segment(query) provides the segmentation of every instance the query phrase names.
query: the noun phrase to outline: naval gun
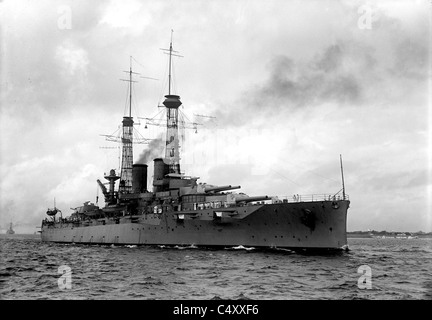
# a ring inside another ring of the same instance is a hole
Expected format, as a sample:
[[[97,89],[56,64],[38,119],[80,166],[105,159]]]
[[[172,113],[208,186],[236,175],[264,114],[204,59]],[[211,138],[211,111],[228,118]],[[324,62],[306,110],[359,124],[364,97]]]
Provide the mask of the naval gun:
[[[253,196],[251,197],[239,197],[235,199],[236,203],[241,202],[252,202],[256,201],[271,200],[272,198],[273,197],[265,196]]]
[[[204,191],[207,193],[212,192],[217,192],[229,190],[238,189],[242,187],[240,186],[235,186],[228,185],[224,186],[221,186],[205,187]]]

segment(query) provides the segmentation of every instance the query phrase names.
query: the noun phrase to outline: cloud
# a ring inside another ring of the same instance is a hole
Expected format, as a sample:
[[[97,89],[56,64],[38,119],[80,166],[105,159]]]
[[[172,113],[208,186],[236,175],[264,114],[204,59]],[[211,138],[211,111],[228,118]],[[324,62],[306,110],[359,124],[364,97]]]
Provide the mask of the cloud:
[[[87,164],[83,166],[78,168],[77,167],[77,171],[70,172],[68,176],[60,178],[62,179],[60,183],[50,190],[49,189],[48,196],[50,198],[56,198],[59,203],[64,206],[69,200],[67,199],[82,199],[82,202],[89,200],[95,196],[96,182],[96,177],[100,175],[99,168],[92,164]],[[64,214],[67,213],[68,210],[64,210]],[[81,203],[76,203],[76,205],[80,205]],[[92,185],[95,188],[91,188]]]
[[[385,192],[402,193],[406,192],[410,194],[410,190],[416,190],[416,192],[422,192],[429,183],[428,178],[427,169],[423,168],[418,169],[414,168],[412,170],[408,170],[396,172],[371,171],[367,176],[364,176],[362,180],[365,187],[373,192]]]
[[[232,109],[220,104],[213,104],[214,114],[221,123],[238,126],[248,124],[251,118],[269,118],[279,117],[292,112],[313,112],[318,108],[335,105],[340,108],[355,107],[367,108],[372,105],[397,105],[404,108],[405,103],[426,103],[418,100],[420,92],[427,93],[427,64],[429,60],[427,30],[427,15],[422,14],[417,25],[407,27],[407,22],[395,17],[391,17],[385,8],[375,8],[375,16],[372,30],[360,30],[356,22],[358,17],[356,8],[354,4],[343,7],[343,12],[354,21],[343,21],[338,29],[345,30],[329,38],[330,44],[296,57],[288,50],[282,54],[267,55],[264,81],[257,80],[254,84],[250,84],[236,99],[231,102]],[[248,121],[243,121],[246,114]]]
[[[428,74],[428,65],[430,61],[430,53],[426,39],[402,39],[400,43],[398,43],[395,51],[396,55],[394,66],[391,70],[395,76],[422,81],[426,81]]]
[[[65,42],[57,47],[55,53],[55,57],[61,65],[61,69],[63,69],[66,74],[73,76],[77,74],[80,78],[87,75],[87,69],[89,62],[87,53],[84,49],[77,47],[69,41],[65,41]]]
[[[132,29],[138,36],[142,32],[144,28],[152,22],[152,16],[146,2],[130,0],[126,2],[110,1],[108,5],[104,9],[103,14],[98,23],[100,25],[107,25],[113,28],[123,29],[127,35]]]

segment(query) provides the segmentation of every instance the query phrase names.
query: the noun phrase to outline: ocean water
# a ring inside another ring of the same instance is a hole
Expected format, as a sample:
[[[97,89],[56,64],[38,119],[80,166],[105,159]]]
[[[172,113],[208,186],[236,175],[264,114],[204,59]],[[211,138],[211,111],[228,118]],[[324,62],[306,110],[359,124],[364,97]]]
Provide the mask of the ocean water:
[[[37,236],[15,235],[11,236],[0,235],[0,299],[8,300],[25,299],[102,299],[204,300],[219,299],[236,300],[249,299],[256,300],[367,299],[422,299],[432,299],[432,239],[349,239],[349,252],[323,255],[295,253],[287,250],[263,251],[240,247],[215,250],[190,247],[161,247],[109,246],[43,243]]]

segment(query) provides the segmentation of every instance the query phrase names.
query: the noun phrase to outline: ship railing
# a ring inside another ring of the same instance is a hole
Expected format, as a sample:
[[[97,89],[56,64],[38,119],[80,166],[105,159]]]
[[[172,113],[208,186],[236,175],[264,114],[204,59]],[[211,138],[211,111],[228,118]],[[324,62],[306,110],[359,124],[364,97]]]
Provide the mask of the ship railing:
[[[306,202],[328,201],[334,201],[349,200],[349,196],[347,195],[344,196],[340,194],[317,194],[303,195],[295,194],[291,196],[285,196],[279,197],[279,201],[280,200],[285,203]]]
[[[256,205],[264,204],[266,201],[270,201],[273,203],[285,203],[308,202],[333,201],[349,200],[349,196],[345,194],[345,198],[342,194],[336,193],[338,194],[318,194],[302,195],[296,194],[292,196],[273,197],[267,200],[262,201],[258,201],[254,204]],[[220,201],[215,201],[217,202],[195,203],[194,202],[193,209],[190,210],[197,211],[207,209],[227,208],[241,206],[245,204],[236,203],[232,203]],[[250,203],[246,205],[254,205]]]

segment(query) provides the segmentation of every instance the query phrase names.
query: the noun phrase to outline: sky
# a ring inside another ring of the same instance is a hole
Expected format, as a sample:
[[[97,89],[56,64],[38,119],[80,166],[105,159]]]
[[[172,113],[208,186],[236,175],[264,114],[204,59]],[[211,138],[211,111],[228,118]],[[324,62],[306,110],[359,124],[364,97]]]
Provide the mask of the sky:
[[[168,48],[172,36],[174,50],[181,56],[173,59],[173,93],[180,95],[183,105],[180,110],[188,121],[200,123],[198,130],[184,129],[181,145],[181,166],[186,175],[201,177],[199,181],[217,185],[242,185],[241,191],[251,195],[266,195],[291,198],[295,194],[334,194],[342,188],[339,158],[342,154],[346,193],[351,201],[348,213],[347,230],[432,231],[431,110],[431,22],[429,1],[322,1],[242,0],[124,1],[2,0],[0,5],[0,226],[4,231],[12,221],[17,232],[27,233],[36,231],[48,208],[55,204],[67,217],[73,208],[102,195],[96,183],[109,169],[119,169],[119,145],[105,140],[101,134],[116,135],[126,110],[128,83],[123,81],[132,61],[133,71],[141,74],[135,77],[132,113],[139,133],[146,139],[157,139],[163,136],[163,128],[145,125],[144,117],[160,117],[158,106],[167,92],[168,58],[160,49]],[[135,144],[134,161],[147,151],[150,145]],[[162,151],[156,146],[151,156],[162,156]]]

